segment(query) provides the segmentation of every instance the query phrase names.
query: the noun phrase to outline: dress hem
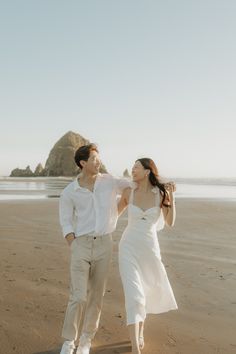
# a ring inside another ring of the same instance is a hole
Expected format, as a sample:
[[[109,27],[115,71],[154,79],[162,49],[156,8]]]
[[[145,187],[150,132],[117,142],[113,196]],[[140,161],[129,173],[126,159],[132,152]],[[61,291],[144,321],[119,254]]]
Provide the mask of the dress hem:
[[[170,309],[157,312],[146,312],[146,315],[151,314],[160,314],[170,312],[168,311],[178,310],[178,307],[173,307],[175,308],[170,308]],[[135,324],[143,321],[147,318],[146,317],[141,321],[126,321],[126,325],[128,326],[129,325]]]

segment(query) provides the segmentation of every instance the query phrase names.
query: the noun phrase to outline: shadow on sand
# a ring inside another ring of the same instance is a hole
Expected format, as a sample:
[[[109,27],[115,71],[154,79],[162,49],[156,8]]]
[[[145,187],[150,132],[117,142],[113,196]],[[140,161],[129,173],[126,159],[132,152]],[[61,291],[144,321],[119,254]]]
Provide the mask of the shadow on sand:
[[[131,351],[131,346],[129,341],[125,341],[125,342],[114,343],[106,345],[102,345],[92,349],[91,352],[91,354],[115,354],[126,353],[130,353]]]
[[[130,353],[131,351],[131,346],[129,341],[125,341],[125,342],[114,343],[106,345],[102,345],[91,349],[91,354],[115,354]],[[34,353],[32,354],[59,354],[60,352],[61,347],[58,348],[53,350],[40,352]],[[75,349],[74,354],[76,354],[76,350]]]

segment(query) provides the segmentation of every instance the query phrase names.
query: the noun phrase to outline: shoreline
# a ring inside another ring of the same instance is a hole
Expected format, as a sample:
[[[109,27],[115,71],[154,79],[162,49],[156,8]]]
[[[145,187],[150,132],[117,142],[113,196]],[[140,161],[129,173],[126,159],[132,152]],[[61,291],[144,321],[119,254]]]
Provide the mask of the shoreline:
[[[5,202],[17,202],[19,201],[23,203],[29,201],[37,201],[55,199],[59,199],[61,195],[54,194],[48,195],[43,192],[44,191],[30,191],[32,192],[27,191],[27,195],[19,191],[17,193],[13,193],[10,191],[1,191],[0,194],[0,203]],[[201,197],[203,196],[196,197],[188,196],[190,197],[182,196],[178,196],[174,198],[176,202],[182,201],[197,202],[197,201],[217,203],[226,203],[230,202],[234,203],[236,202],[236,198],[230,198],[224,197],[226,198],[218,197]],[[6,199],[2,198],[2,196],[7,196],[11,197]]]

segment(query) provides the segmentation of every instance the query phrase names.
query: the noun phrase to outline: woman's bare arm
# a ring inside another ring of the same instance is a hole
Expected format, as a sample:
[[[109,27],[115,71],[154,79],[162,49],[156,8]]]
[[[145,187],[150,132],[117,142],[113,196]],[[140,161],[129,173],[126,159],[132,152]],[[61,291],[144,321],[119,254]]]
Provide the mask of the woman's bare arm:
[[[166,225],[171,226],[173,226],[175,222],[176,215],[176,211],[174,197],[174,192],[176,189],[175,185],[172,183],[167,183],[165,186],[167,191],[167,195],[162,206],[162,210],[164,218]]]
[[[124,211],[128,204],[131,188],[129,187],[127,188],[125,188],[122,193],[121,197],[118,203],[118,213],[119,215]]]

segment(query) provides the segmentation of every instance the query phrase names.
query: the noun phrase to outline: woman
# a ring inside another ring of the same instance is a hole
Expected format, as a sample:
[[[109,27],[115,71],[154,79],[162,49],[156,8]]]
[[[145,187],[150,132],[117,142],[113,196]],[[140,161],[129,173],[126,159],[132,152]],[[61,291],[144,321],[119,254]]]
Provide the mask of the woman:
[[[175,185],[172,183],[163,184],[159,181],[157,168],[154,162],[149,158],[141,158],[136,161],[132,170],[132,175],[135,186],[124,190],[121,198],[118,204],[118,210],[120,214],[128,205],[128,224],[122,236],[119,246],[119,268],[125,295],[125,303],[127,319],[132,347],[132,354],[140,354],[144,346],[144,339],[143,335],[145,318],[147,313],[153,313],[157,314],[177,309],[176,301],[163,264],[161,260],[160,250],[158,240],[156,234],[156,230],[160,230],[166,224],[170,226],[174,226],[175,216],[175,209],[173,192],[175,191]]]

